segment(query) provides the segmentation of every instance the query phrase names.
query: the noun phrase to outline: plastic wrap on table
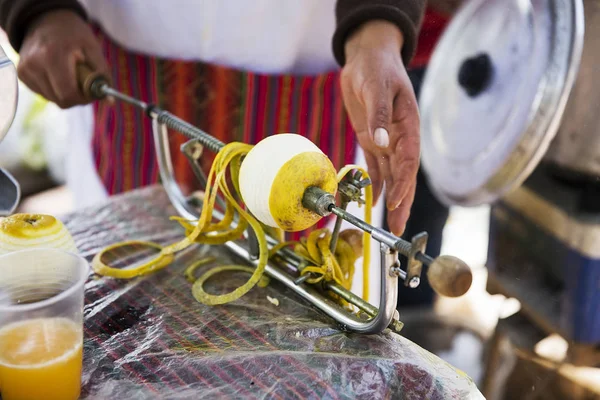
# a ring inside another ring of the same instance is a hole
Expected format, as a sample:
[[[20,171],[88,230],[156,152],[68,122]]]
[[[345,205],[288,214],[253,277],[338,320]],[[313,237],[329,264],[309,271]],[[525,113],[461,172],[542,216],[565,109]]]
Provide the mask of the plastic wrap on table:
[[[152,275],[125,281],[93,276],[86,284],[84,363],[82,399],[132,399],[243,398],[276,399],[300,398],[313,399],[399,398],[412,399],[476,399],[483,398],[470,378],[440,359],[399,335],[390,332],[370,336],[341,332],[331,320],[318,312],[274,280],[265,288],[256,287],[238,301],[222,306],[205,306],[194,299],[184,272],[193,262],[209,255],[215,257],[217,264],[207,264],[198,271],[233,262],[223,247],[195,246],[179,254],[172,265]],[[65,221],[81,252],[90,260],[97,251],[115,242],[134,239],[168,243],[182,237],[184,231],[168,217],[176,214],[161,187],[152,187],[115,198],[107,204],[70,215]],[[242,272],[219,276],[206,284],[209,292],[230,290],[247,280],[249,275]]]

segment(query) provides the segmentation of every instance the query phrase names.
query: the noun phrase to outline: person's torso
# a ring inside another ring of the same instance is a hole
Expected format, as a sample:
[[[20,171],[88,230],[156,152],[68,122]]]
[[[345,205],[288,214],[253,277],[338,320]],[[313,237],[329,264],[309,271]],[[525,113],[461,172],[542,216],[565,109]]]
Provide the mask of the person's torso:
[[[335,27],[335,0],[230,0],[226,1],[208,0],[80,0],[88,12],[91,19],[100,25],[106,34],[129,50],[158,57],[211,63],[261,73],[274,74],[278,73],[317,74],[331,71],[338,68],[333,56],[331,42]]]

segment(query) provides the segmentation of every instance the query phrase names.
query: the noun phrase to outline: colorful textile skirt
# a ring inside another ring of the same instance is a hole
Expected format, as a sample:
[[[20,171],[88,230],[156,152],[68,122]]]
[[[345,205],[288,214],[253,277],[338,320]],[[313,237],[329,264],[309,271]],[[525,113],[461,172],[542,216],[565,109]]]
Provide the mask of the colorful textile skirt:
[[[131,52],[123,48],[97,29],[105,56],[111,68],[113,84],[118,91],[157,105],[207,132],[224,142],[238,141],[254,144],[267,136],[280,133],[298,133],[310,139],[328,155],[336,169],[354,162],[356,139],[343,105],[338,71],[315,76],[298,76],[264,75],[204,63],[161,59]],[[160,182],[152,131],[152,123],[142,112],[129,105],[119,102],[114,105],[97,102],[94,107],[95,121],[93,140],[93,151],[97,172],[109,196]],[[178,149],[187,140],[182,134],[170,134],[171,153],[177,179],[185,193],[196,189],[198,184],[186,157]],[[207,173],[215,155],[205,151],[200,162]]]

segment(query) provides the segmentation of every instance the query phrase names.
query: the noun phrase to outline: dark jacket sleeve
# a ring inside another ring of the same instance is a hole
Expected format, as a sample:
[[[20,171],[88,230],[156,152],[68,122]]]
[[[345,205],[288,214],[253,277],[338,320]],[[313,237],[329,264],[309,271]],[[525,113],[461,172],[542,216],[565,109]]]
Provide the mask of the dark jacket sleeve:
[[[25,36],[29,24],[42,14],[49,11],[63,9],[71,10],[79,14],[85,19],[87,18],[86,14],[83,8],[77,0],[0,0],[0,27],[7,33],[10,43],[16,51],[19,51]]]
[[[406,66],[408,65],[414,54],[416,49],[418,34],[426,6],[427,0],[338,0],[336,6],[336,30],[333,37],[333,52],[337,61],[342,67],[345,63],[344,49],[347,38],[362,24],[368,21],[378,19],[385,20],[396,24],[403,34],[404,42],[401,55]]]

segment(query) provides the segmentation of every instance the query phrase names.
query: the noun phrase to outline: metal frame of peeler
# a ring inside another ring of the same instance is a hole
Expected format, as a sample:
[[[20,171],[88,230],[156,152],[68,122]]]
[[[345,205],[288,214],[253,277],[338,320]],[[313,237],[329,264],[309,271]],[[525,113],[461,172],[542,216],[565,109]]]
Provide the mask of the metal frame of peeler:
[[[349,174],[340,182],[339,191],[342,206],[337,206],[334,196],[313,187],[307,189],[302,202],[306,208],[322,216],[334,214],[337,218],[332,238],[332,247],[337,240],[342,219],[367,233],[380,244],[380,269],[381,273],[380,308],[376,307],[334,282],[326,282],[313,285],[285,271],[284,266],[290,267],[298,273],[303,267],[303,263],[295,253],[288,249],[282,249],[268,263],[265,269],[267,275],[283,284],[319,310],[333,319],[344,330],[365,334],[378,334],[389,328],[396,332],[400,331],[403,325],[396,310],[399,277],[411,288],[418,287],[423,263],[429,267],[428,275],[435,291],[460,296],[469,289],[472,279],[470,268],[462,261],[452,256],[441,256],[434,259],[425,254],[427,233],[420,234],[408,242],[384,230],[370,225],[346,211],[347,204],[353,201],[362,202],[362,189],[371,183],[356,174]],[[106,78],[94,73],[82,64],[77,68],[81,90],[88,98],[99,99],[110,97],[130,104],[144,111],[153,122],[153,132],[162,183],[175,209],[182,217],[192,220],[198,219],[202,201],[194,196],[185,197],[175,179],[168,138],[169,128],[182,134],[191,139],[181,147],[200,182],[205,185],[207,180],[198,163],[199,156],[206,150],[217,153],[225,144],[200,129],[157,107],[126,95],[110,87]],[[256,266],[258,253],[256,239],[246,231],[245,241],[230,241],[224,245],[235,255]],[[358,313],[346,311],[338,304],[324,295],[323,291],[333,292],[357,308],[370,318],[365,318]],[[405,254],[409,260],[406,272],[401,268],[397,253]],[[276,245],[277,240],[267,235],[268,246]],[[218,219],[224,217],[218,210],[214,210],[213,216]]]

